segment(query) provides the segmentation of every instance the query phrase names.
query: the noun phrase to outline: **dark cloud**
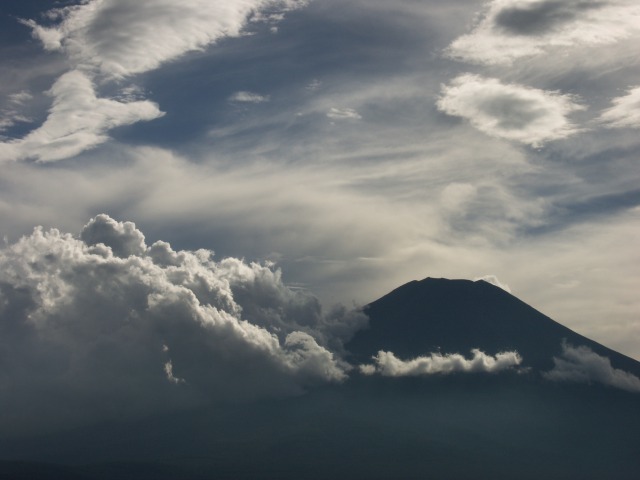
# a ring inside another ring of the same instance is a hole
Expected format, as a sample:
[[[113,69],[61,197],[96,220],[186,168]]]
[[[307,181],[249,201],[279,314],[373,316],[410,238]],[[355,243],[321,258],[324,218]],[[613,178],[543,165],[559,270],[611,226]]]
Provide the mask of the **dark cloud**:
[[[41,228],[0,250],[0,357],[4,366],[0,379],[0,398],[5,414],[0,421],[1,430],[14,433],[81,424],[99,419],[124,418],[218,400],[299,394],[313,385],[344,380],[349,367],[327,348],[337,347],[365,322],[363,314],[342,309],[324,315],[316,298],[306,292],[290,290],[282,281],[280,272],[271,267],[229,258],[214,262],[211,250],[173,251],[168,243],[158,242],[147,248],[142,233],[130,222],[118,222],[105,215],[98,215],[85,226],[79,239],[54,229],[45,231]]]
[[[537,35],[549,33],[564,24],[573,21],[586,11],[600,8],[607,4],[603,2],[550,0],[530,3],[523,6],[518,5],[502,9],[494,18],[496,26],[512,34],[519,35]]]

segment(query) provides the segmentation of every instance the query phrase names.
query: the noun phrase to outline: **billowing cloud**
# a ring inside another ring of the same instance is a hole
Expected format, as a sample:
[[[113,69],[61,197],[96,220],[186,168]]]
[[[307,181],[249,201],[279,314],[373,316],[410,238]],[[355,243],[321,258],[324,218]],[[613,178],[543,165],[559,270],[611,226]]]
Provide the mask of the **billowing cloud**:
[[[239,0],[235,1],[215,0],[190,0],[178,2],[171,0],[158,0],[139,2],[131,2],[127,0],[90,0],[82,4],[53,11],[58,18],[58,23],[50,27],[43,27],[32,21],[25,22],[32,28],[33,35],[41,41],[47,50],[62,50],[77,64],[92,67],[111,77],[123,77],[152,70],[164,63],[174,59],[189,51],[200,50],[224,37],[236,37],[240,35],[251,14],[261,9],[274,9],[285,11],[304,4],[304,0]],[[273,11],[268,18],[274,18]]]
[[[452,80],[449,85],[442,86],[442,94],[437,103],[438,108],[449,115],[457,116],[467,119],[477,129],[491,136],[516,141],[538,147],[548,141],[565,138],[579,131],[566,117],[571,113],[584,108],[570,96],[514,84],[505,84],[496,79],[470,74],[464,74]]]
[[[353,119],[357,120],[362,118],[360,114],[355,110],[351,108],[345,108],[331,107],[327,113],[327,117],[334,119]]]
[[[239,91],[232,94],[228,99],[233,102],[248,103],[261,103],[265,102],[269,100],[269,96],[261,95],[253,92],[243,91]]]
[[[599,120],[606,126],[612,128],[640,128],[640,85],[630,89],[626,95],[613,99],[613,106],[606,110],[600,115]]]
[[[393,352],[379,351],[377,355],[373,357],[374,364],[360,365],[360,372],[366,375],[379,374],[392,377],[417,376],[463,372],[471,373],[482,372],[494,373],[510,369],[519,365],[523,360],[516,351],[498,353],[494,356],[488,355],[478,349],[473,349],[471,358],[467,359],[462,355],[457,353],[451,354],[432,353],[426,356],[422,356],[409,360],[404,361],[396,357]]]
[[[4,363],[0,380],[0,399],[5,413],[0,420],[2,431],[19,431],[76,424],[116,416],[128,416],[223,399],[296,394],[313,385],[345,380],[348,367],[328,349],[328,344],[339,345],[366,321],[363,314],[339,309],[325,316],[314,296],[285,286],[277,269],[232,258],[214,261],[210,250],[174,251],[168,243],[159,241],[147,247],[143,234],[130,222],[119,222],[100,214],[87,224],[78,239],[55,229],[36,228],[33,233],[0,250],[0,357]]]
[[[485,275],[483,276],[474,278],[474,281],[484,281],[500,288],[506,291],[507,292],[511,293],[511,291],[510,287],[506,284],[500,281],[496,275]]]
[[[453,58],[474,63],[493,64],[509,63],[519,58],[543,54],[554,48],[606,44],[611,44],[640,33],[640,6],[633,0],[616,0],[604,2],[599,0],[493,0],[487,5],[485,13],[472,32],[457,39],[447,48],[447,54]]]
[[[544,378],[554,381],[565,381],[585,383],[598,383],[633,392],[640,392],[640,378],[628,372],[613,367],[609,358],[599,355],[586,346],[575,347],[564,343],[561,357],[554,357],[555,367],[548,372],[543,373]]]
[[[97,97],[91,80],[82,72],[75,70],[62,75],[55,83],[49,93],[54,98],[47,120],[38,128],[30,133],[22,139],[0,143],[0,160],[17,160],[27,158],[33,158],[43,161],[54,161],[73,156],[102,143],[108,139],[107,132],[113,128],[145,120],[150,120],[161,117],[163,113],[155,103],[148,101],[121,102],[116,100]]]

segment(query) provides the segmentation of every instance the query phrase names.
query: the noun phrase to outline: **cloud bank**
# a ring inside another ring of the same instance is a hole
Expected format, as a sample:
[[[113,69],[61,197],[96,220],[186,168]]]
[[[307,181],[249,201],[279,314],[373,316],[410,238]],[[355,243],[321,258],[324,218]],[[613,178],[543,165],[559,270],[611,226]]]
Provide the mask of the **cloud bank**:
[[[442,94],[437,103],[438,109],[449,115],[465,118],[477,129],[491,136],[519,142],[537,147],[548,141],[565,138],[577,132],[577,128],[566,118],[572,112],[584,109],[581,105],[577,104],[571,96],[514,84],[505,84],[496,79],[470,74],[464,74],[452,80],[450,84],[442,86]]]
[[[586,346],[574,347],[564,343],[561,357],[554,357],[555,367],[548,372],[543,373],[544,378],[554,381],[566,381],[584,383],[597,383],[633,392],[640,392],[640,378],[630,373],[612,367],[609,358],[599,355]]]
[[[393,352],[379,351],[377,355],[373,357],[374,364],[360,365],[360,372],[366,375],[378,374],[390,377],[398,377],[458,373],[456,372],[474,373],[483,372],[494,373],[511,369],[521,363],[522,359],[517,352],[500,352],[494,356],[488,355],[478,349],[473,349],[471,358],[467,359],[459,353],[449,354],[432,353],[428,355],[405,361],[396,357]]]
[[[489,65],[506,64],[520,58],[544,54],[552,49],[562,47],[566,48],[610,44],[640,34],[640,6],[633,0],[616,0],[604,2],[597,0],[493,0],[487,6],[484,14],[471,33],[461,36],[452,43],[447,50],[448,56],[458,60]]]
[[[147,247],[143,233],[130,222],[119,222],[100,214],[87,224],[78,239],[54,229],[46,231],[39,227],[19,241],[0,250],[0,357],[4,365],[0,377],[0,400],[7,415],[0,417],[2,431],[27,431],[142,414],[219,400],[300,394],[314,385],[345,380],[348,366],[329,350],[329,345],[339,346],[367,321],[363,314],[339,309],[324,315],[315,296],[285,287],[278,269],[233,258],[214,261],[210,250],[174,251],[168,243],[159,241]]]

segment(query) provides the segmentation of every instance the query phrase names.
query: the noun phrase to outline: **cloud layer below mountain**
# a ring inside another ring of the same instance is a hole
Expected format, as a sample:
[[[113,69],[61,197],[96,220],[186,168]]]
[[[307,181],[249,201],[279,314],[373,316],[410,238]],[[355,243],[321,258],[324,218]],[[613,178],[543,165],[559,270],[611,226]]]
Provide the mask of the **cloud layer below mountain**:
[[[498,353],[494,356],[488,355],[478,349],[472,349],[472,358],[467,358],[459,353],[449,354],[434,353],[408,360],[402,360],[396,357],[393,352],[379,351],[377,355],[373,357],[374,363],[361,365],[360,370],[362,374],[369,375],[378,374],[390,377],[420,376],[427,375],[458,373],[456,372],[475,373],[481,372],[492,373],[508,370],[518,366],[523,360],[516,351]]]
[[[554,357],[555,367],[548,372],[543,373],[544,378],[554,381],[564,381],[584,383],[597,383],[633,392],[640,392],[640,378],[628,372],[613,367],[610,360],[606,357],[599,355],[586,346],[575,347],[564,343],[562,354],[558,357]]]

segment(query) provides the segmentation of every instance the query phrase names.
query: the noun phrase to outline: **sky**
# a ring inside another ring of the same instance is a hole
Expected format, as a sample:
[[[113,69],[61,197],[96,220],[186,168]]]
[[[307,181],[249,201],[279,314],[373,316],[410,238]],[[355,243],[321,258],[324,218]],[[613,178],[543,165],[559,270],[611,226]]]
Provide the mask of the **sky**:
[[[64,1],[8,0],[0,5],[0,234],[4,237],[2,286],[6,298],[19,299],[23,288],[38,290],[43,313],[78,318],[138,304],[140,291],[162,303],[162,292],[175,300],[185,318],[217,317],[256,358],[269,357],[264,365],[280,389],[291,391],[319,381],[340,381],[346,371],[331,354],[364,321],[348,309],[370,302],[406,282],[427,277],[489,279],[562,324],[619,352],[640,360],[640,167],[640,7],[636,0],[509,0],[444,2],[431,0],[234,0]],[[260,318],[251,295],[286,306],[282,318],[269,321],[280,342],[235,317]],[[170,352],[180,357],[180,335],[135,362],[162,361],[161,377],[179,383]],[[117,306],[100,297],[91,305],[81,303],[86,285],[102,288],[122,301]],[[296,329],[285,326],[284,318],[295,318]],[[174,291],[180,281],[191,293]],[[74,330],[74,342],[89,333]],[[204,309],[205,297],[218,313]],[[10,309],[27,308],[15,299]],[[164,281],[170,265],[174,281]]]

